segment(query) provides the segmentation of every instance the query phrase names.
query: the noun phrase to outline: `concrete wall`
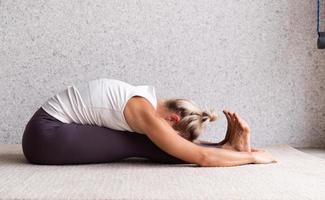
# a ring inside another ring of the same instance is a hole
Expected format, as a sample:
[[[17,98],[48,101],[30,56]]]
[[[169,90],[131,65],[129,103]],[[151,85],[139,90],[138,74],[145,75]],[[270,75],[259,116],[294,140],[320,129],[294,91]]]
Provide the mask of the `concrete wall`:
[[[151,84],[156,86],[157,95],[161,97],[180,97],[192,99],[199,104],[215,108],[222,118],[209,126],[201,139],[216,141],[223,138],[226,128],[226,121],[221,112],[225,107],[238,112],[251,124],[252,134],[252,144],[259,146],[272,144],[287,143],[296,147],[325,146],[325,50],[316,50],[316,8],[315,1],[296,0],[239,0],[217,1],[191,0],[174,1],[130,0],[123,1],[93,0],[89,1],[39,0],[28,1],[0,0],[0,143],[20,143],[24,127],[28,120],[40,105],[48,98],[71,84],[100,77],[116,78],[134,84]]]

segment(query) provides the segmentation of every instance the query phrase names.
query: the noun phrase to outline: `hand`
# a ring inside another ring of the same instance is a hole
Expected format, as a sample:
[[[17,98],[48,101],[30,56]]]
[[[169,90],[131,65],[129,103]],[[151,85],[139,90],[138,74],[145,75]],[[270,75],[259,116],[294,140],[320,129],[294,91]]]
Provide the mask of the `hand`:
[[[273,158],[271,154],[265,150],[261,150],[263,151],[253,151],[252,154],[255,161],[254,160],[254,164],[262,164],[277,163],[277,161]]]

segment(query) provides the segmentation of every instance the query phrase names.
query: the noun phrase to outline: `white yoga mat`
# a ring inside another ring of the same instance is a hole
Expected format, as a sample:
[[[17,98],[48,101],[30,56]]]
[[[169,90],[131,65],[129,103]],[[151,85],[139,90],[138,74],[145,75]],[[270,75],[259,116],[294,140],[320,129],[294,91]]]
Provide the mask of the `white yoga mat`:
[[[141,159],[126,160],[116,163],[52,166],[54,165],[35,165],[27,163],[22,153],[21,145],[0,145],[0,199],[105,199],[145,199],[191,199],[195,200],[220,199],[306,199],[325,199],[325,160],[299,151],[287,145],[282,145],[262,147],[269,150],[280,162],[274,164],[262,165],[251,164],[242,166],[221,168],[215,167],[198,167],[191,165],[160,164]]]

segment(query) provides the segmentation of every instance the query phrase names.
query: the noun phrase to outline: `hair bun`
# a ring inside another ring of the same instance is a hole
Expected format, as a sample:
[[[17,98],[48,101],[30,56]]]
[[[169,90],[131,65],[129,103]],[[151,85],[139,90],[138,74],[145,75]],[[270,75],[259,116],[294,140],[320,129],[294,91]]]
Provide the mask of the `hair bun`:
[[[217,115],[213,112],[215,111],[211,109],[208,111],[203,111],[202,114],[202,122],[206,121],[208,118],[210,122],[218,120],[217,119]]]

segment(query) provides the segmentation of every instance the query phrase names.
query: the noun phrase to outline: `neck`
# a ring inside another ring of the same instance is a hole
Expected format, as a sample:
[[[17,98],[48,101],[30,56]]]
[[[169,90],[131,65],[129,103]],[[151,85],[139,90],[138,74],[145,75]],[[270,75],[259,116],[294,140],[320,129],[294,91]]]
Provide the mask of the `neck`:
[[[167,112],[164,106],[164,104],[165,100],[163,99],[157,99],[157,107],[156,111],[159,116],[163,118],[164,118],[164,117]]]

